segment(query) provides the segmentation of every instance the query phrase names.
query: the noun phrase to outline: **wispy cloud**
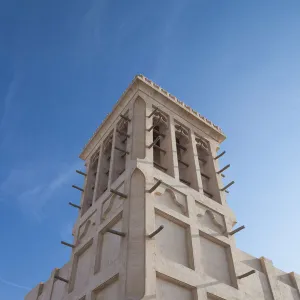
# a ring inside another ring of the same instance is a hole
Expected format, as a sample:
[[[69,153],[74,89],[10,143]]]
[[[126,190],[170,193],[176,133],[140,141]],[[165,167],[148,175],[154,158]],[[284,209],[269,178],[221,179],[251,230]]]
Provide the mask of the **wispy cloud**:
[[[27,290],[31,290],[31,288],[26,286],[20,285],[16,283],[9,281],[6,280],[0,277],[0,282],[6,285],[18,288]]]
[[[0,200],[4,201],[8,199],[13,200],[25,214],[33,216],[36,220],[41,221],[44,216],[44,208],[50,200],[54,198],[54,194],[70,182],[75,174],[74,169],[78,168],[81,164],[76,162],[67,167],[61,168],[60,172],[53,175],[50,179],[46,177],[41,176],[41,172],[38,167],[36,169],[32,168],[28,168],[16,170],[12,170],[8,177],[6,179],[0,186],[0,190],[5,197]],[[46,169],[48,167],[44,166],[42,167]]]
[[[12,108],[12,106],[13,100],[16,94],[17,88],[18,90],[19,81],[16,75],[14,75],[8,87],[7,92],[3,100],[4,106],[3,114],[0,121],[0,131],[2,130],[6,123],[6,122],[9,118],[9,113]]]

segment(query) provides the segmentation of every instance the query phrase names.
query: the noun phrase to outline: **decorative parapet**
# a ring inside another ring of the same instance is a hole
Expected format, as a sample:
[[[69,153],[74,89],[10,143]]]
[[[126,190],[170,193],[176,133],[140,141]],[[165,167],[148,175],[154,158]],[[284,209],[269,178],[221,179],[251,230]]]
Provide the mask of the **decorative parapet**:
[[[181,101],[173,95],[168,92],[152,81],[144,76],[140,74],[140,75],[135,76],[145,82],[155,89],[157,90],[165,96],[166,96],[172,101],[179,105],[183,108],[197,117],[203,121],[208,125],[222,134],[224,134],[223,133],[220,127],[214,124],[209,120],[187,105],[182,101]]]
[[[224,134],[219,126],[216,125],[193,109],[168,92],[152,81],[140,73],[139,75],[136,75],[130,84],[124,91],[119,99],[113,107],[112,111],[106,116],[93,134],[92,136],[85,145],[82,151],[83,152],[86,148],[87,146],[100,130],[102,126],[108,119],[112,113],[122,100],[125,95],[132,87],[137,80],[137,79],[142,81],[156,90],[173,102],[180,106],[188,112],[190,113],[199,119],[207,125],[224,136]]]

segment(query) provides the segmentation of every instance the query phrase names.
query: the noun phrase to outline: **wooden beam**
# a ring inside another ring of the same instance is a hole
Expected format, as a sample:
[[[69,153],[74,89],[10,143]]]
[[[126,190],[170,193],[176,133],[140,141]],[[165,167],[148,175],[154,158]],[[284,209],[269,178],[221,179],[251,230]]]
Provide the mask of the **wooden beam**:
[[[76,208],[81,209],[81,206],[75,204],[71,202],[69,202],[69,205]]]
[[[158,180],[158,181],[146,192],[151,193],[162,183],[162,180]]]
[[[69,247],[74,248],[75,248],[75,245],[62,241],[61,240],[61,244],[62,244]]]
[[[149,238],[151,238],[158,234],[158,233],[164,229],[164,226],[162,225],[160,225],[155,231],[148,235]]]
[[[159,141],[161,137],[159,136],[157,136],[155,140],[148,146],[149,150],[151,148]]]
[[[153,145],[153,149],[154,148],[164,153],[165,154],[166,154],[166,150],[165,150],[158,146],[157,145]]]
[[[219,154],[219,155],[214,158],[215,160],[223,156],[226,152],[227,151],[223,151],[223,152]]]
[[[181,178],[180,181],[184,183],[189,186],[192,184],[188,181]]]
[[[178,162],[186,166],[187,167],[189,167],[189,164],[179,159],[178,158]]]
[[[68,282],[70,281],[57,275],[55,275],[54,278],[58,280],[62,281],[66,283],[70,283]]]
[[[235,183],[236,182],[232,181],[231,182],[221,189],[221,191],[224,191],[229,187]]]
[[[203,189],[204,194],[207,194],[209,196],[207,197],[213,198],[213,195],[206,190]]]
[[[157,106],[151,113],[148,117],[149,119],[153,114],[157,113],[155,112],[159,110]]]
[[[115,131],[121,135],[126,136],[128,138],[131,136],[125,132],[119,131],[121,130],[116,129],[117,130]]]
[[[123,232],[121,232],[111,229],[107,229],[106,232],[107,232],[123,237],[125,237],[127,235]]]
[[[72,187],[82,192],[84,192],[84,189],[81,188],[75,185],[72,185]]]
[[[201,176],[202,176],[207,179],[208,179],[209,181],[210,177],[204,173],[201,172]]]
[[[153,132],[160,136],[164,138],[166,135],[162,133],[161,134],[158,130],[154,129],[153,128]]]
[[[127,195],[124,194],[114,189],[110,189],[110,192],[115,194],[123,198],[127,198]]]
[[[129,154],[129,152],[120,148],[115,146],[115,149],[119,151],[124,153],[125,155],[128,154]]]
[[[237,279],[241,279],[249,276],[257,272],[254,270],[252,270],[244,274],[237,276]]]
[[[87,174],[79,170],[76,170],[76,173],[81,174],[79,175],[87,176]]]
[[[221,173],[230,167],[230,164],[227,165],[223,168],[216,173],[219,174]]]
[[[234,230],[228,233],[229,235],[233,235],[238,232],[246,228],[245,227],[244,225],[242,226],[241,226]]]
[[[158,163],[154,162],[153,161],[154,166],[163,170],[166,172],[167,170],[168,169],[164,167]]]
[[[130,120],[132,119],[130,119],[126,116],[122,114],[120,114],[120,117],[127,121],[128,122],[132,121]]]

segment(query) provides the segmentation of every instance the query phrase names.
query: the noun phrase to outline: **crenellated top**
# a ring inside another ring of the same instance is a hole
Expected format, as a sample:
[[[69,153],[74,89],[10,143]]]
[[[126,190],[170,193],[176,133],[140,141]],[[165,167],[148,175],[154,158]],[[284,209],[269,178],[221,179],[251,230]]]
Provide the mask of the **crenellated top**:
[[[128,87],[124,91],[119,99],[114,106],[112,110],[103,120],[92,136],[89,140],[85,145],[80,156],[81,158],[83,153],[87,147],[94,138],[99,132],[104,124],[110,117],[114,111],[120,104],[127,93],[134,85],[137,81],[141,81],[147,85],[154,89],[165,97],[166,97],[174,103],[178,105],[183,109],[198,119],[207,126],[213,130],[218,133],[221,138],[220,141],[224,140],[226,137],[220,127],[216,125],[193,109],[182,101],[177,98],[161,87],[140,73],[139,75],[136,75]]]
[[[203,121],[208,125],[212,127],[220,133],[223,134],[223,133],[220,127],[214,124],[209,120],[187,105],[182,101],[181,101],[177,98],[171,94],[149,79],[144,76],[140,74],[135,77],[138,78],[149,84],[149,85],[157,90],[162,94],[167,97],[174,102],[179,105],[186,110],[196,116]]]

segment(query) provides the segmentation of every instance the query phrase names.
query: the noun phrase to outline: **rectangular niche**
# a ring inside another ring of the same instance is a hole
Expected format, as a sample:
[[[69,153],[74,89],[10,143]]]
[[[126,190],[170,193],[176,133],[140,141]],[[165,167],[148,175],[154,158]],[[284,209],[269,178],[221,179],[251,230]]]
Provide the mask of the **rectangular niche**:
[[[153,143],[152,147],[153,153],[153,163],[154,167],[165,173],[169,174],[170,176],[174,176],[173,153],[171,150],[172,148],[171,133],[169,123],[169,116],[157,107],[153,106],[153,111],[155,111],[152,117],[152,125],[148,131],[152,131]]]
[[[108,232],[104,233],[106,229],[99,233],[99,238],[98,242],[95,269],[95,273],[104,270],[110,266],[117,263],[119,259],[122,237]],[[122,232],[123,230],[121,215],[113,222],[113,225],[109,225],[107,228]]]
[[[174,120],[176,147],[178,167],[180,181],[185,184],[198,191],[199,189],[198,182],[196,174],[196,169],[194,159],[193,147],[192,146],[190,130],[186,127],[178,122],[179,121]]]
[[[209,236],[202,232],[200,232],[199,240],[200,244],[200,260],[202,268],[206,274],[220,282],[233,286],[231,274],[233,271],[233,263],[231,255],[229,246],[214,238]]]
[[[195,298],[195,291],[191,288],[189,288],[183,285],[178,284],[178,283],[163,279],[159,277],[158,277],[156,281],[156,299],[159,300],[194,300]]]
[[[165,184],[161,184],[153,193],[154,197],[156,203],[160,205],[161,204],[181,214],[186,215],[187,215],[187,206],[186,195],[185,195],[174,189]],[[155,184],[157,181],[156,179]]]
[[[92,292],[91,300],[116,300],[120,299],[119,292],[119,284],[118,277],[114,277],[100,286]]]
[[[204,205],[199,203],[200,202],[196,202],[197,222],[201,227],[204,227],[209,229],[221,235],[227,236],[227,231],[226,229],[224,216],[209,208]]]
[[[214,164],[214,160],[211,153],[211,150],[209,141],[202,137],[195,134],[195,139],[198,159],[200,168],[203,191],[205,196],[219,203],[221,203],[220,193],[218,185],[216,172]]]
[[[161,215],[161,213],[157,211],[155,217],[156,228],[163,224],[164,229],[159,233],[155,236],[157,252],[165,258],[190,268],[193,268],[193,261],[190,249],[191,249],[191,243],[190,238],[188,232],[188,224],[181,224],[171,219]]]
[[[78,291],[81,291],[85,289],[88,284],[90,277],[92,274],[92,260],[93,256],[92,251],[92,244],[93,240],[90,240],[87,244],[74,255],[74,260],[72,273],[70,289],[71,291],[74,289]]]

